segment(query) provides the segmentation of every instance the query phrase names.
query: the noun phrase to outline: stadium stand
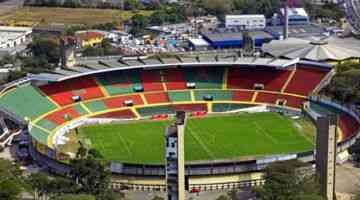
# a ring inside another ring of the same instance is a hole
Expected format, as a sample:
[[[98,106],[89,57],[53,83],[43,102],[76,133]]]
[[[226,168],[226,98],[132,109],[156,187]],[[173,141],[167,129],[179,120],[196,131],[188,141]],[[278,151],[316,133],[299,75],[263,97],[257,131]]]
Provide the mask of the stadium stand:
[[[57,103],[62,106],[74,103],[73,96],[80,96],[82,100],[94,99],[95,98],[103,97],[104,95],[94,79],[88,75],[87,77],[83,77],[76,79],[72,79],[61,82],[52,83],[39,87],[43,92]]]
[[[165,84],[166,84],[167,90],[179,90],[186,89],[186,82],[183,76],[183,73],[181,69],[170,69],[166,70],[163,70],[163,76]]]
[[[343,140],[345,140],[349,138],[354,135],[359,128],[359,125],[356,120],[355,120],[350,116],[346,114],[342,114],[339,118],[339,126],[343,133]]]
[[[95,100],[97,101],[86,102],[85,105],[91,112],[97,112],[104,111],[108,109],[103,100]]]
[[[212,96],[213,100],[216,101],[231,101],[233,97],[233,95],[231,91],[225,90],[207,90],[203,91],[195,91],[195,99],[198,101],[203,101],[205,96]]]
[[[277,104],[279,101],[284,100],[283,103],[285,100],[285,105],[289,107],[300,109],[302,107],[302,103],[307,99],[303,98],[289,95],[276,94],[272,93],[261,92],[257,95],[256,100],[257,104],[258,103]]]
[[[140,115],[144,117],[148,116],[164,114],[173,114],[174,112],[175,111],[171,108],[172,107],[167,105],[165,106],[157,106],[149,107],[137,108],[137,110]]]
[[[156,70],[148,71],[150,70],[145,70],[141,71],[141,78],[143,86],[145,92],[150,91],[159,91],[164,90],[163,85],[161,79],[160,71]]]
[[[110,112],[94,116],[91,118],[111,118],[122,119],[126,119],[135,118],[135,116],[133,112],[129,109],[124,109],[126,110],[122,110]]]
[[[218,89],[222,88],[223,82],[223,77],[224,69],[222,68],[208,68],[203,67],[199,68],[188,68],[184,69],[185,79],[188,83],[195,83],[197,89],[213,89],[217,88]]]
[[[14,90],[10,91],[0,98],[0,106],[4,107],[9,110],[15,113],[15,114],[24,118],[27,117],[31,119],[44,113],[46,113],[56,108],[56,106],[50,102],[47,98],[41,95],[34,87],[29,85],[25,86],[19,86]],[[29,102],[33,102],[30,105]]]
[[[290,75],[291,71],[287,70],[278,70],[273,68],[265,67],[258,67],[254,68],[246,67],[240,68],[233,68],[229,70],[228,80],[227,83],[227,87],[233,89],[254,89],[255,84],[263,84],[265,90],[276,91],[280,91],[286,82]]]
[[[168,94],[169,100],[172,102],[178,102],[187,101],[191,101],[191,95],[189,91],[169,91]]]
[[[133,101],[133,105],[142,105],[144,104],[140,96],[135,94],[134,95],[122,96],[114,97],[103,100],[106,106],[110,109],[114,109],[124,107],[124,102],[128,100],[132,100]]]
[[[156,93],[152,93],[146,94],[144,95],[146,99],[146,100],[149,104],[166,103],[170,101],[168,96],[167,93],[163,92],[160,92]]]
[[[233,91],[233,96],[232,100],[237,101],[246,101],[250,102],[251,101],[254,94],[254,92],[252,91]]]
[[[179,111],[179,110],[187,112],[205,111],[207,111],[207,105],[205,104],[180,104],[178,105],[172,105],[173,110],[175,111]]]
[[[49,120],[45,118],[36,123],[36,125],[37,125],[41,127],[51,131],[55,129],[58,125],[52,121]]]
[[[137,70],[130,70],[126,71],[120,71],[98,75],[96,77],[97,81],[104,87],[110,96],[116,95],[119,94],[125,94],[134,92],[134,88],[139,87],[143,88],[142,87],[140,76],[140,72]]]
[[[306,96],[310,94],[316,87],[326,75],[328,71],[312,68],[310,67],[298,66],[295,73],[293,77],[290,81],[285,90],[285,92],[290,93],[302,95]]]
[[[255,105],[247,104],[241,104],[225,103],[214,103],[212,109],[213,112],[226,112],[236,110],[252,107]]]
[[[31,135],[36,141],[46,145],[48,144],[48,135],[50,135],[46,132],[42,130],[41,129],[34,126],[31,129]]]
[[[87,112],[78,104],[73,106],[61,109],[50,114],[46,116],[46,119],[58,125],[60,125],[66,122],[67,121],[77,118],[83,115],[87,114]]]

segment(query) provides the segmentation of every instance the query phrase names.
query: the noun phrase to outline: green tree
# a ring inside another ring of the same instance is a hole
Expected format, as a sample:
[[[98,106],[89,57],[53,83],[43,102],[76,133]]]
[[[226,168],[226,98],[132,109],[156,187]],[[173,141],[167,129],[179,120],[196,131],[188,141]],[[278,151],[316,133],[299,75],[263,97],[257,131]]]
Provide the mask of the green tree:
[[[220,195],[220,196],[215,199],[218,200],[230,200],[230,198],[228,196],[224,195]]]
[[[23,187],[19,183],[14,180],[3,180],[5,181],[0,181],[0,199],[3,200],[16,200],[20,199],[20,195],[23,190]]]
[[[41,56],[45,58],[49,63],[58,63],[60,58],[60,49],[58,44],[53,41],[47,39],[35,38],[30,46],[32,52],[34,57],[38,57]]]
[[[201,3],[203,8],[210,13],[217,16],[222,16],[231,12],[233,8],[233,0],[202,0],[202,2]]]
[[[29,184],[33,192],[35,200],[40,199],[44,197],[47,197],[48,193],[48,188],[50,181],[47,175],[43,173],[33,173],[28,176],[27,181]]]
[[[107,167],[107,165],[103,162],[91,159],[78,159],[76,160],[72,160],[71,163],[72,168],[71,175],[73,180],[78,183],[81,187],[83,192],[87,194],[91,194],[97,197],[97,199],[101,199],[100,197],[104,197],[103,199],[108,199],[113,196],[107,196],[109,192],[110,184],[110,176],[111,174]]]
[[[19,199],[20,194],[26,187],[26,185],[22,178],[21,173],[21,171],[18,164],[13,164],[11,161],[0,158],[0,199],[9,200],[15,200]]]
[[[287,161],[276,162],[271,164],[265,169],[264,174],[265,183],[263,187],[257,191],[259,194],[262,200],[298,200],[302,199],[317,200],[323,200],[319,195],[319,186],[314,176],[309,173],[304,172],[304,167],[308,167],[306,164],[296,160],[291,160]]]
[[[140,4],[139,0],[125,0],[124,4],[124,8],[127,10],[138,10],[140,8],[141,4]]]
[[[53,200],[96,200],[96,198],[95,197],[91,195],[81,194],[66,194],[64,195],[63,195],[53,198]]]

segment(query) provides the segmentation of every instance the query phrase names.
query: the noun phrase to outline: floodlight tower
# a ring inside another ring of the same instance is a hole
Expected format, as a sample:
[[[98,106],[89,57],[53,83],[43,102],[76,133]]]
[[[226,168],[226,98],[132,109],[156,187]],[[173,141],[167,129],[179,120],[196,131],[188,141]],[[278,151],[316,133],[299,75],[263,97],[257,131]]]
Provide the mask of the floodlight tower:
[[[292,0],[284,0],[283,5],[284,3],[284,17],[283,15],[284,19],[283,18],[284,23],[283,38],[283,39],[287,39],[288,38],[289,26],[289,8],[294,7],[294,1]]]
[[[185,170],[184,147],[184,136],[186,117],[186,113],[183,111],[178,111],[176,114],[176,120],[174,124],[170,125],[167,129],[165,134],[166,142],[166,164],[165,168],[166,176],[166,180],[167,200],[185,200]]]

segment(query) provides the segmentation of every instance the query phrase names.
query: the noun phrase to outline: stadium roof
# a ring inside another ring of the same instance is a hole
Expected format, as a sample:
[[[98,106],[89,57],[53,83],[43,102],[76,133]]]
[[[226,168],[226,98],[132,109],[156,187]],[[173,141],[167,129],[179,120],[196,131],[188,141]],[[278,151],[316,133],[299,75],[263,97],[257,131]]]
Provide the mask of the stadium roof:
[[[352,58],[360,58],[360,41],[353,38],[347,38],[343,39],[336,37],[330,37],[323,39],[308,39],[310,40],[295,38],[289,38],[285,40],[274,40],[268,44],[264,44],[262,48],[263,52],[267,53],[275,57],[282,57],[292,59],[298,58],[306,60],[317,61],[326,61],[333,60],[337,61],[344,60]]]
[[[243,57],[229,56],[225,57],[217,56],[218,60],[218,62],[215,58],[216,56],[212,56],[204,55],[205,56],[191,57],[182,57],[176,62],[174,62],[178,59],[173,59],[165,58],[162,64],[142,64],[147,63],[146,59],[140,61],[141,65],[135,65],[127,66],[123,65],[119,62],[113,62],[117,65],[108,66],[110,60],[109,59],[94,61],[96,60],[81,61],[78,66],[74,67],[71,69],[63,69],[57,70],[52,73],[29,74],[28,78],[33,80],[48,81],[53,82],[62,81],[83,76],[106,72],[130,69],[149,69],[171,67],[179,67],[177,66],[186,67],[219,66],[254,66],[252,67],[260,66],[264,66],[276,68],[285,68],[293,65],[299,62],[303,63],[305,61],[299,61],[299,59],[295,59],[291,60],[287,59],[267,58],[253,57]],[[315,66],[330,68],[331,65],[312,62],[307,62],[308,65],[317,65]]]
[[[317,26],[315,25],[310,24],[306,25],[290,25],[289,28],[289,37],[293,37],[302,38],[317,36],[323,36],[326,31],[323,27]],[[265,31],[269,33],[275,37],[279,37],[282,36],[284,27],[282,25],[280,26],[267,26],[265,29]]]

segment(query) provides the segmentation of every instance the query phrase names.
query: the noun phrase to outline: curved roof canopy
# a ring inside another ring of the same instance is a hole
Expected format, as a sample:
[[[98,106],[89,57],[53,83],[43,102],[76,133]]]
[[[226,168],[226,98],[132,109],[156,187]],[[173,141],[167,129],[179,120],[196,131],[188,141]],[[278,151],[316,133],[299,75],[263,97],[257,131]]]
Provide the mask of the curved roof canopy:
[[[360,58],[360,40],[353,38],[347,38],[329,37],[322,39],[309,39],[289,38],[285,40],[274,40],[267,44],[262,47],[263,52],[268,53],[275,57],[283,57],[293,59],[298,58],[306,60],[317,61],[323,61],[334,60],[338,61],[353,58]]]

